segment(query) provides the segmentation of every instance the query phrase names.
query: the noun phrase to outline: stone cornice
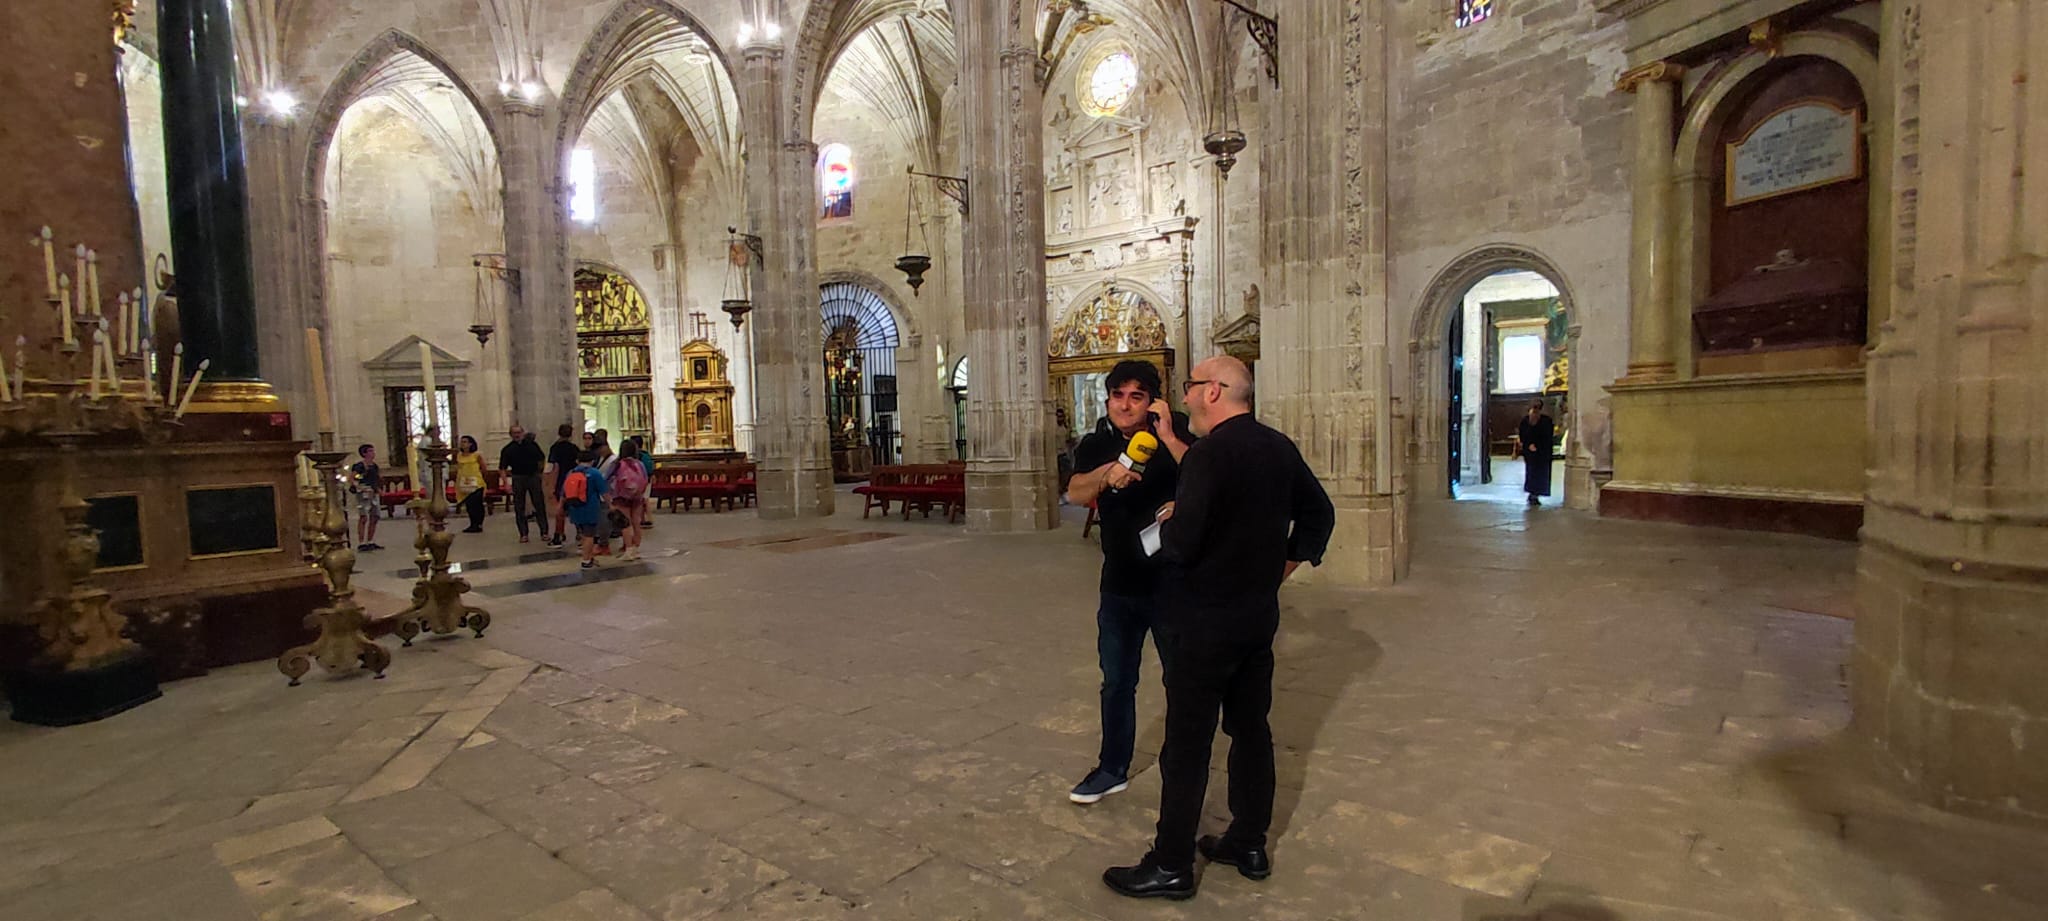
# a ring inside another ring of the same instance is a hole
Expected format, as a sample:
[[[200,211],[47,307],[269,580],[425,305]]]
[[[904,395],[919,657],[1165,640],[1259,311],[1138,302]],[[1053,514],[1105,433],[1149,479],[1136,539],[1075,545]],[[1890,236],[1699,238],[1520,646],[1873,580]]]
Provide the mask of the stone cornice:
[[[1654,61],[1626,70],[1617,80],[1616,89],[1621,92],[1635,92],[1643,83],[1658,82],[1677,82],[1683,79],[1687,71],[1684,66],[1665,61]]]

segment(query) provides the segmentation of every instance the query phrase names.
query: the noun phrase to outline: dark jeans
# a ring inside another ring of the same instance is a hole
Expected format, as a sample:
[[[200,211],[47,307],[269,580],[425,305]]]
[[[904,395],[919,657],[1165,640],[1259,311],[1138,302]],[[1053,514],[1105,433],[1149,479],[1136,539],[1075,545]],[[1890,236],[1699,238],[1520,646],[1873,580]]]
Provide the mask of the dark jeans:
[[[1272,645],[1277,618],[1255,616],[1220,627],[1203,624],[1185,628],[1176,624],[1157,632],[1166,668],[1167,728],[1160,758],[1163,789],[1153,852],[1159,865],[1170,868],[1192,867],[1209,774],[1210,754],[1220,709],[1223,729],[1232,739],[1228,756],[1228,800],[1233,819],[1224,836],[1230,842],[1248,847],[1264,847],[1272,818],[1275,789],[1275,765],[1269,724],[1274,668]]]
[[[1101,593],[1098,611],[1098,651],[1102,680],[1100,695],[1101,702],[1102,738],[1098,766],[1127,777],[1133,756],[1136,732],[1135,692],[1139,682],[1144,640],[1154,621],[1152,599],[1147,596],[1130,596]]]
[[[485,490],[477,489],[464,496],[459,504],[468,514],[470,521],[470,526],[474,528],[481,528],[485,515]]]
[[[539,474],[529,475],[515,475],[510,478],[513,503],[519,535],[524,539],[529,533],[528,513],[530,500],[541,536],[545,540],[548,536],[548,526],[546,518],[547,505]]]

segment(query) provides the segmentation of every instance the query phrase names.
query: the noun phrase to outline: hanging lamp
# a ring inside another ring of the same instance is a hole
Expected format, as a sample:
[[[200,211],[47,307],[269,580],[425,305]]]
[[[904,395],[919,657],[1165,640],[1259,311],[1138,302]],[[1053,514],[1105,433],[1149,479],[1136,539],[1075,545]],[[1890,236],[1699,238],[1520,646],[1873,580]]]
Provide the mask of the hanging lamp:
[[[1225,181],[1237,161],[1237,155],[1247,147],[1247,137],[1238,127],[1237,109],[1234,94],[1234,46],[1230,41],[1229,21],[1232,15],[1232,8],[1219,8],[1218,26],[1215,49],[1216,71],[1215,90],[1211,106],[1211,131],[1203,137],[1203,149],[1212,156],[1219,171],[1219,178]]]
[[[486,345],[495,330],[495,320],[504,299],[505,288],[512,271],[506,267],[506,254],[479,254],[472,260],[476,271],[474,312],[469,332],[475,336],[480,346]]]
[[[750,297],[752,263],[750,241],[738,232],[735,226],[728,226],[728,263],[721,309],[728,314],[736,331],[742,327],[746,316],[753,308]]]
[[[926,239],[923,251],[911,250],[911,225],[917,214],[915,193],[916,181],[914,169],[906,168],[906,181],[905,254],[895,261],[895,268],[904,273],[914,295],[918,297],[926,272],[932,267],[932,260],[928,254],[930,245]]]

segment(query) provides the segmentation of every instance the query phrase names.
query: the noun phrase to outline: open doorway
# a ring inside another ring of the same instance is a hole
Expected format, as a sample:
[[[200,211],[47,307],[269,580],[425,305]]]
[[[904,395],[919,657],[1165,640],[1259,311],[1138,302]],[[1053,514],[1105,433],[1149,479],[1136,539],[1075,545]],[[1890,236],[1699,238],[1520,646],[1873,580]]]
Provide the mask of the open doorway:
[[[1525,269],[1507,269],[1484,276],[1468,288],[1449,317],[1444,349],[1447,423],[1444,477],[1452,498],[1517,503],[1528,500],[1532,478],[1545,504],[1561,504],[1565,460],[1569,442],[1570,395],[1569,324],[1559,287],[1541,273]],[[1522,425],[1536,403],[1551,435],[1548,456],[1532,462],[1524,461],[1522,437],[1544,427]]]

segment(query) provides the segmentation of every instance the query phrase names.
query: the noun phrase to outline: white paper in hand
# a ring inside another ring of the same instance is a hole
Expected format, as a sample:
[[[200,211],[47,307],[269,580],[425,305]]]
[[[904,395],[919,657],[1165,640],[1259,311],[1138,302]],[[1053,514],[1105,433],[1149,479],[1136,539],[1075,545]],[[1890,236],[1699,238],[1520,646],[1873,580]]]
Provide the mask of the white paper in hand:
[[[1140,531],[1141,545],[1145,555],[1149,557],[1157,554],[1162,547],[1161,530],[1162,522],[1156,521]]]

